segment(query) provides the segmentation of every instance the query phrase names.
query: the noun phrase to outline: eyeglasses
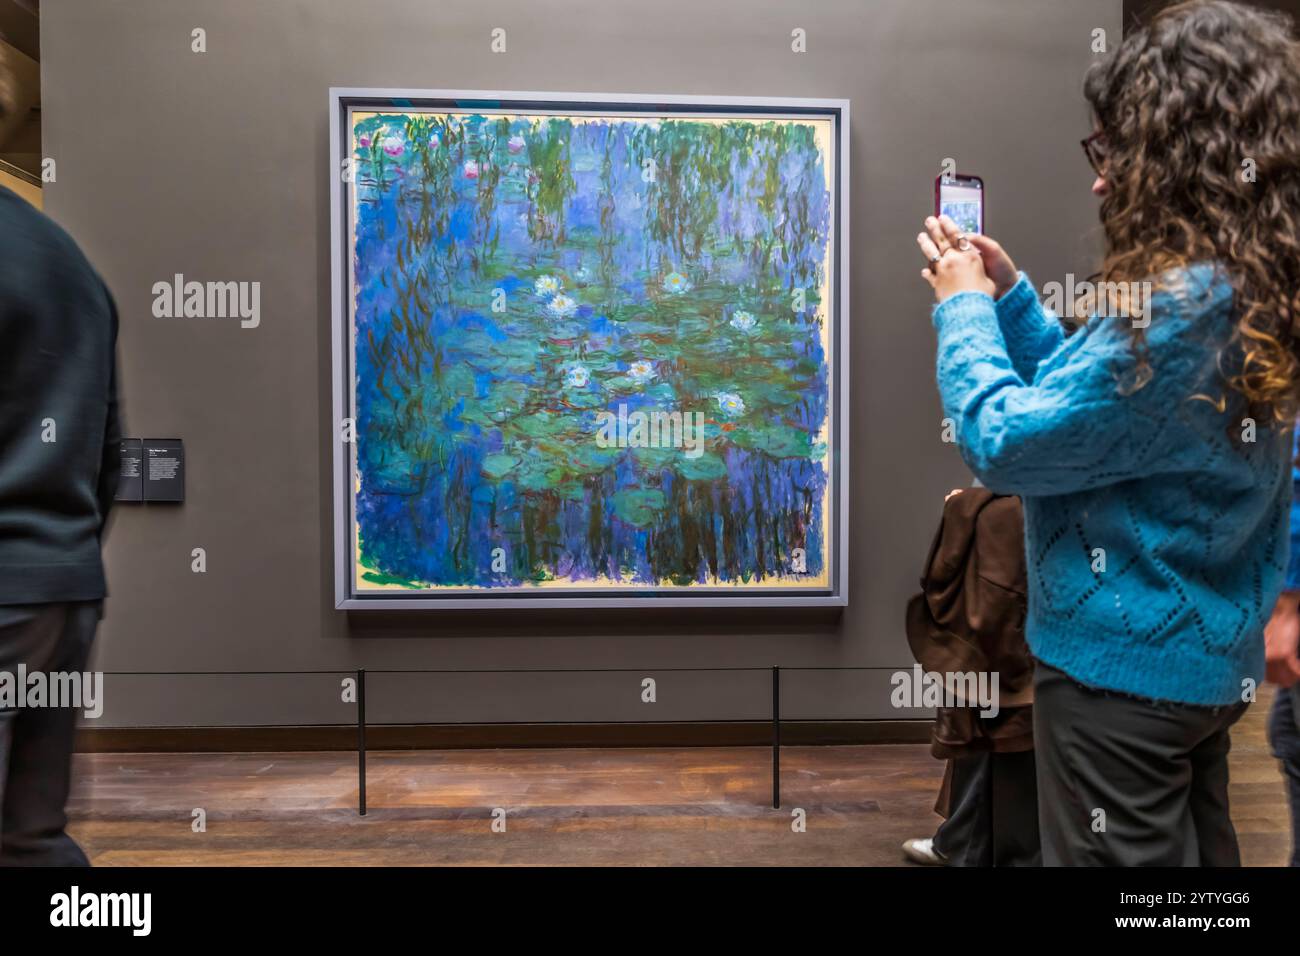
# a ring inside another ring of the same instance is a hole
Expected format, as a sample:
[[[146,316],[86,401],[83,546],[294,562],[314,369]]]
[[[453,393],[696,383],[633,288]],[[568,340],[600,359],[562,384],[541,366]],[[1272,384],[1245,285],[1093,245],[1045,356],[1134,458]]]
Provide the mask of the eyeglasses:
[[[1107,153],[1105,133],[1099,129],[1080,142],[1091,167],[1098,176],[1104,177]]]

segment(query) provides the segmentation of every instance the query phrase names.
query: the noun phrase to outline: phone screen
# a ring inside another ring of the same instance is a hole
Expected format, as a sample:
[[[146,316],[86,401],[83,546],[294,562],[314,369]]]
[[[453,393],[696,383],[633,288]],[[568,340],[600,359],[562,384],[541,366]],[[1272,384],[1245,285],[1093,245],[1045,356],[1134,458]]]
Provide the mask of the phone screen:
[[[953,176],[940,176],[936,181],[936,215],[947,215],[954,220],[963,232],[979,234],[983,232],[984,214],[984,184],[980,177],[959,175]]]

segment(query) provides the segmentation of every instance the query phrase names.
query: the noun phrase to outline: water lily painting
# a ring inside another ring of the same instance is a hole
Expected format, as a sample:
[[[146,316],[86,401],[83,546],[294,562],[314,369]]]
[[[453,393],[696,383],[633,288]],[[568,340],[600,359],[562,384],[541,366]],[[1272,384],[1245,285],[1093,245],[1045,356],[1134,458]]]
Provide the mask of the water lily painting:
[[[544,98],[508,101],[503,99],[342,100],[336,136],[345,171],[340,189],[341,413],[351,429],[343,444],[345,597],[359,604],[373,598],[521,604],[684,603],[842,603],[842,348],[839,109],[670,106],[663,101],[553,105]]]

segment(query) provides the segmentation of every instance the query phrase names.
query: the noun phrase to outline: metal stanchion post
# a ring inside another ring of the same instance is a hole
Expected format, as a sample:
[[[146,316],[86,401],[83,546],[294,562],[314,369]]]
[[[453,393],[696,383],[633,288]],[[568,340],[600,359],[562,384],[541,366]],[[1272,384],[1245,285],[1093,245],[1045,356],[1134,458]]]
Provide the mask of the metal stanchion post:
[[[780,666],[772,666],[772,673],[772,787],[773,809],[780,809]]]
[[[357,673],[357,716],[358,750],[359,806],[359,815],[367,815],[366,792],[366,681],[364,668],[358,668]]]

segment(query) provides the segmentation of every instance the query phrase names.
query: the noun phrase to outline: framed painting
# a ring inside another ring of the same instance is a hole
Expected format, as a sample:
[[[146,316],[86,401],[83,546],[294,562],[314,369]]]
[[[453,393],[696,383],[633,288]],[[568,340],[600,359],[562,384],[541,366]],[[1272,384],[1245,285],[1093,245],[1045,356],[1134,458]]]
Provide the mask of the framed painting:
[[[331,108],[333,372],[336,603],[339,608],[708,605],[818,606],[847,604],[848,102],[826,100],[508,92],[332,89]]]

